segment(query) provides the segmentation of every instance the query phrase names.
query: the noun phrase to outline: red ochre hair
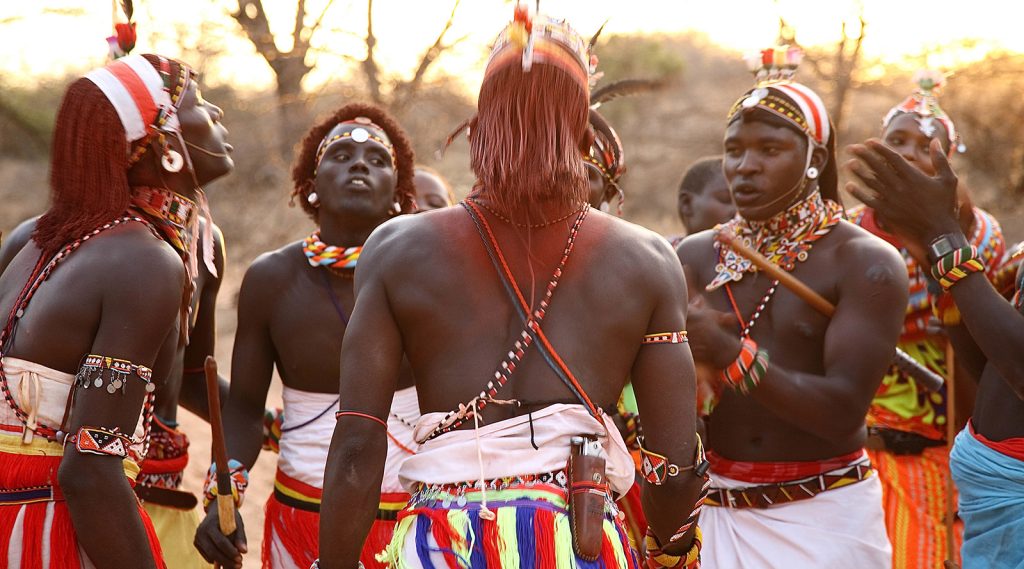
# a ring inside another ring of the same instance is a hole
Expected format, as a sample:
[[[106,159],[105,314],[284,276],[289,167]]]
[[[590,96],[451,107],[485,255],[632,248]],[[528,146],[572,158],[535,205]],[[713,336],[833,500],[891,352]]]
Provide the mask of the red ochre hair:
[[[535,61],[531,70],[526,73],[518,63],[488,73],[482,85],[478,99],[478,113],[470,124],[471,166],[478,180],[474,193],[485,194],[498,210],[509,212],[518,204],[533,202],[541,198],[552,198],[561,206],[576,206],[587,200],[588,190],[587,176],[581,153],[589,150],[593,136],[588,126],[589,112],[589,95],[577,79],[556,66]]]
[[[396,194],[402,213],[413,213],[416,209],[414,180],[415,156],[411,142],[404,130],[387,111],[375,105],[364,103],[353,103],[341,107],[330,117],[313,126],[302,141],[292,169],[292,177],[294,185],[291,195],[293,199],[298,198],[299,205],[313,220],[318,222],[318,209],[312,206],[307,199],[315,184],[315,174],[317,149],[327,134],[341,122],[352,120],[358,117],[365,117],[384,130],[394,147],[396,160],[395,166],[397,175]]]
[[[51,192],[51,206],[38,222],[32,237],[45,254],[53,254],[67,243],[116,218],[128,208],[130,197],[128,178],[129,162],[129,148],[124,128],[114,108],[96,84],[82,76],[72,83],[67,90],[56,118],[52,145],[50,182]],[[169,58],[172,76],[177,76],[182,64]],[[143,55],[156,69],[159,64],[156,55]],[[133,148],[150,143],[148,136],[133,144]]]

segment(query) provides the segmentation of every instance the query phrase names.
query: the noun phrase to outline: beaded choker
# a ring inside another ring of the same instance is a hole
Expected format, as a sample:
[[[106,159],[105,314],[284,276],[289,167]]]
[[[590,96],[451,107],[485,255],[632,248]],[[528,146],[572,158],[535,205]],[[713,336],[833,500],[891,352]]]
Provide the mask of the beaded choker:
[[[196,256],[193,226],[197,222],[199,209],[196,203],[176,193],[163,189],[148,187],[132,187],[131,207],[145,214],[151,220],[167,242],[181,254],[188,254],[192,260]]]
[[[303,251],[310,265],[314,267],[322,266],[331,269],[341,269],[354,271],[359,257],[363,247],[344,247],[330,246],[320,240],[320,234],[317,230],[303,241]]]
[[[773,263],[787,271],[792,271],[798,263],[806,260],[814,242],[829,233],[842,219],[842,208],[835,202],[823,200],[819,192],[814,193],[766,221],[760,222],[747,220],[738,215],[728,222],[718,227],[718,231],[729,232],[746,246],[756,250]],[[714,245],[718,252],[719,262],[715,265],[716,277],[706,286],[707,290],[713,290],[727,283],[741,280],[745,273],[757,271],[756,267],[747,259],[716,240]]]

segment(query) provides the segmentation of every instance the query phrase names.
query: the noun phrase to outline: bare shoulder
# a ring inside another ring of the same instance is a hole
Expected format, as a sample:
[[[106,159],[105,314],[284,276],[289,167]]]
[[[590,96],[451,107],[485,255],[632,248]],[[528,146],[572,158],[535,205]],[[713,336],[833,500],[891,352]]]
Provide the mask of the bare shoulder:
[[[714,253],[715,230],[709,229],[685,237],[679,244],[676,249],[676,253],[679,260],[682,265],[691,266],[703,266],[707,261],[707,257]]]
[[[187,279],[185,267],[181,257],[169,244],[157,237],[145,226],[134,222],[110,230],[109,234],[96,236],[103,240],[102,247],[93,250],[88,257],[88,272],[97,275],[116,275],[116,278],[103,278],[102,289],[107,297],[116,300],[116,304],[132,304],[132,299],[137,299],[139,308],[150,307],[161,309],[165,306],[176,307],[180,305],[182,292]]]
[[[904,260],[897,249],[885,241],[859,226],[844,220],[833,230],[839,239],[836,254],[839,259],[856,267],[881,266],[896,269],[902,274],[906,272]]]
[[[268,298],[293,279],[296,271],[300,269],[305,261],[302,246],[302,241],[295,241],[272,251],[265,252],[258,256],[246,270],[241,287],[241,294],[246,295],[258,294],[259,296]]]
[[[408,259],[420,258],[422,254],[443,248],[453,234],[453,229],[466,222],[468,218],[462,207],[454,206],[417,214],[396,216],[377,227],[367,239],[360,257],[360,268],[370,267],[383,269],[395,263],[403,263]]]

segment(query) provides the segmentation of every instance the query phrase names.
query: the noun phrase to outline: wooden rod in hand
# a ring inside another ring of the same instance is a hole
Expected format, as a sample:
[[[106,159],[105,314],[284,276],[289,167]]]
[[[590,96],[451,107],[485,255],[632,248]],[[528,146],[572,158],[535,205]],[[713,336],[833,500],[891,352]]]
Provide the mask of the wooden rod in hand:
[[[235,506],[231,486],[227,452],[223,429],[219,396],[220,390],[217,363],[213,356],[209,355],[206,359],[204,365],[208,399],[210,424],[212,436],[212,453],[216,467],[217,503],[220,530],[225,535],[231,535],[236,531],[235,512]]]
[[[761,270],[784,286],[825,316],[832,318],[835,312],[835,306],[830,302],[791,274],[773,263],[756,251],[748,247],[739,240],[719,230],[716,234],[716,240],[731,248]],[[897,347],[893,359],[894,364],[921,387],[929,391],[937,391],[942,385],[944,381],[942,377],[923,366]]]

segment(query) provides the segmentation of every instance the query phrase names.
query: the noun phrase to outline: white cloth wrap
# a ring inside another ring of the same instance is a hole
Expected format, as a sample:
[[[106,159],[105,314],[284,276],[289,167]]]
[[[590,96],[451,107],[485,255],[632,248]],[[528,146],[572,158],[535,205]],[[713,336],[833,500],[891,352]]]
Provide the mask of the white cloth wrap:
[[[590,434],[599,436],[607,463],[606,475],[612,490],[619,495],[626,494],[634,480],[634,463],[616,427],[608,416],[603,416],[603,424],[595,419],[580,405],[555,404],[532,413],[533,441],[540,449],[534,449],[531,439],[530,416],[526,414],[474,429],[452,431],[425,442],[420,447],[416,455],[404,460],[399,475],[403,486],[410,492],[416,483],[441,484],[477,480],[481,477],[481,465],[478,459],[478,436],[484,479],[550,472],[564,469],[569,456],[572,436]],[[429,413],[422,417],[414,433],[416,440],[423,440],[440,422],[446,413]]]
[[[66,373],[29,361],[11,357],[3,357],[2,363],[8,386],[15,400],[21,409],[29,415],[30,425],[41,423],[58,429],[64,416],[70,390],[75,382],[75,375]],[[21,422],[9,404],[3,401],[0,405],[0,424],[21,427]],[[144,431],[142,412],[133,434],[136,440],[141,441]],[[141,456],[143,444],[139,442],[130,447],[137,456]],[[120,391],[110,396],[106,391],[106,376],[103,387],[88,388],[103,390],[104,395],[112,397],[121,397]],[[89,425],[93,427],[111,427],[114,425]]]
[[[284,386],[282,393],[284,411],[278,468],[291,478],[317,488],[323,488],[326,462],[336,423],[335,414],[338,398],[336,394],[304,391]],[[382,492],[402,492],[398,479],[398,472],[401,462],[409,454],[400,448],[389,438]],[[417,396],[414,388],[406,388],[395,393],[391,410],[404,419],[414,421],[419,417]],[[389,417],[388,426],[389,432],[410,449],[415,450],[411,429],[393,417]],[[289,430],[309,421],[319,415],[317,419],[299,429]]]
[[[410,455],[407,451],[398,446],[392,438],[393,437],[405,447],[415,452],[418,446],[414,438],[414,429],[408,425],[415,425],[420,417],[417,393],[415,387],[410,387],[395,392],[388,421],[388,430],[391,436],[388,440],[388,448],[381,488],[382,492],[394,493],[404,491],[399,478],[399,471],[402,464]]]
[[[743,569],[767,569],[783,567],[827,567],[831,569],[872,569],[891,568],[892,550],[885,529],[881,484],[876,474],[866,480],[821,493],[812,498],[765,508],[735,509],[707,506],[702,509],[699,522],[704,538],[701,557],[704,566]],[[733,488],[757,486],[711,472],[715,488]]]

